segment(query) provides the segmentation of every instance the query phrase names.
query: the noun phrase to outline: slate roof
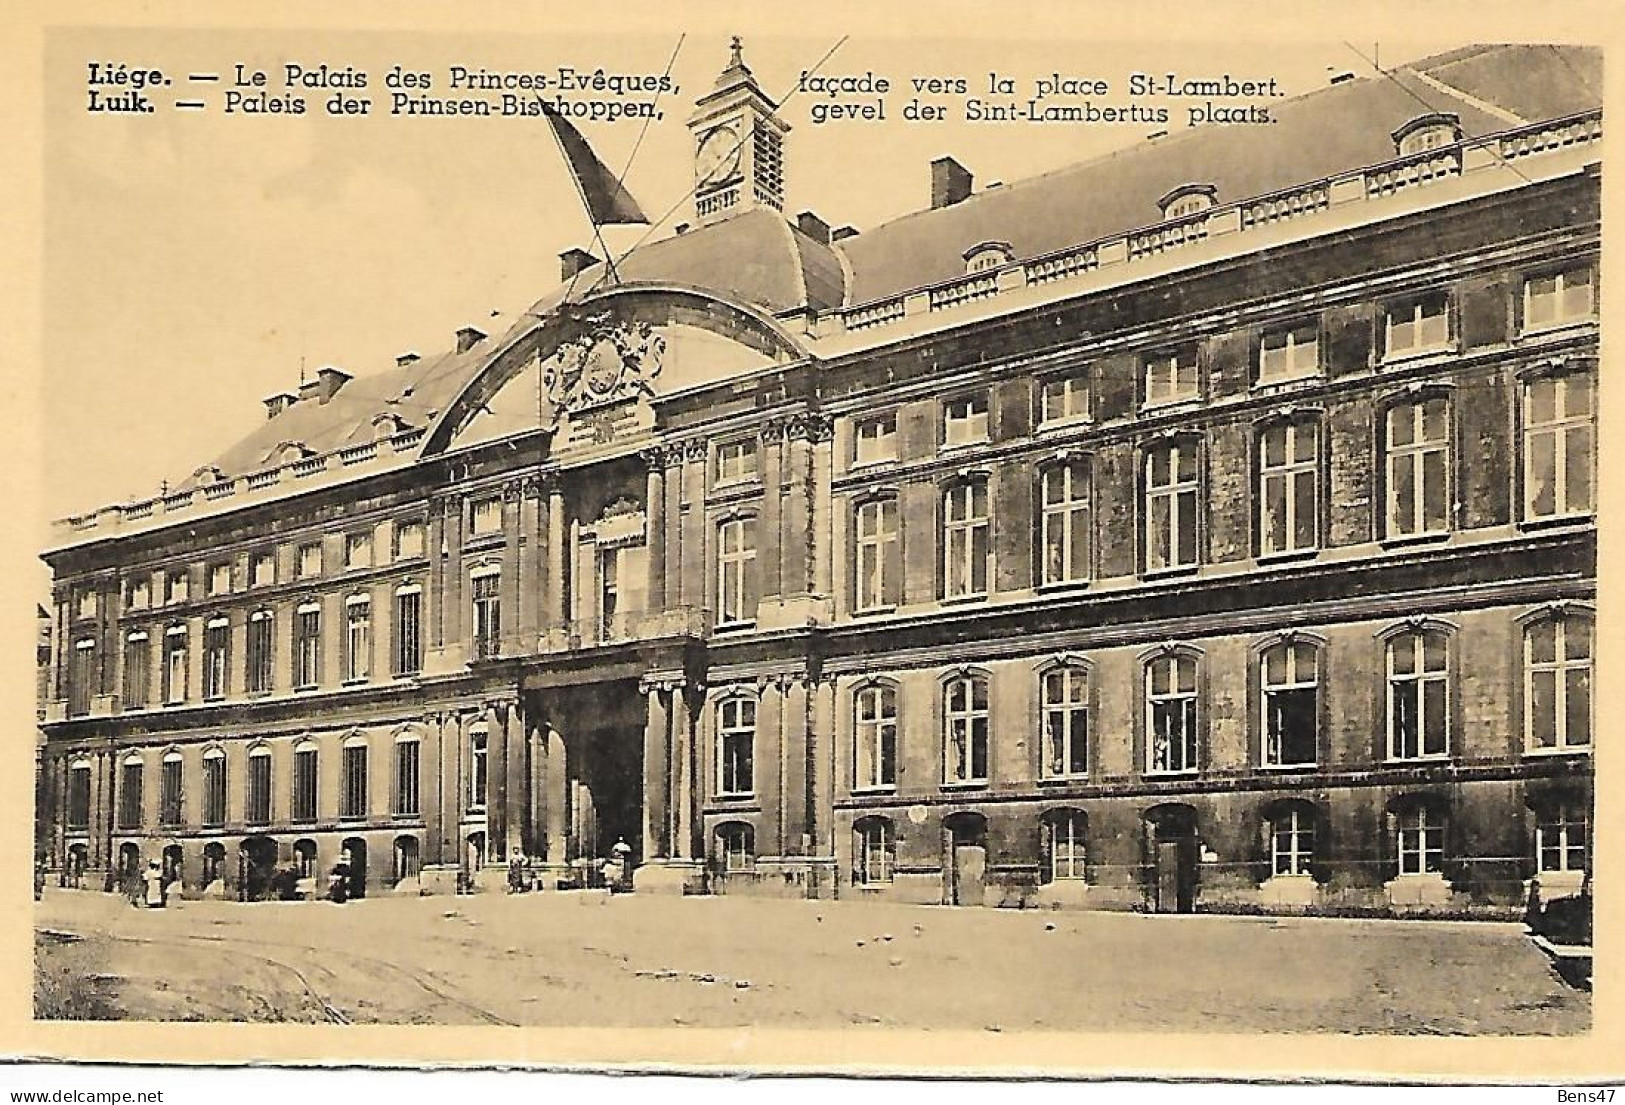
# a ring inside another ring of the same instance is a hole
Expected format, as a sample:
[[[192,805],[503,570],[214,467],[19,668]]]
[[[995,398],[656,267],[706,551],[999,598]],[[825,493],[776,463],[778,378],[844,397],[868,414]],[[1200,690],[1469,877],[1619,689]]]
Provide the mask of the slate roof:
[[[642,246],[617,265],[623,282],[676,283],[706,288],[775,314],[864,303],[964,275],[966,247],[985,241],[1009,242],[1019,260],[1158,222],[1157,200],[1181,184],[1213,184],[1220,203],[1256,196],[1394,158],[1392,131],[1419,115],[1436,111],[1456,114],[1469,138],[1600,106],[1601,53],[1589,47],[1470,46],[1419,61],[1392,74],[1344,82],[1273,104],[1274,126],[1201,126],[975,195],[953,206],[909,214],[830,246],[804,235],[776,212],[760,209]],[[505,336],[484,341],[465,354],[447,353],[349,380],[326,405],[303,399],[266,422],[213,462],[228,479],[267,466],[283,442],[296,441],[318,454],[373,439],[372,421],[379,413],[396,413],[411,427],[425,427],[506,341],[535,323],[523,316]],[[600,265],[538,300],[527,315],[543,315],[567,298],[580,299],[599,281]]]

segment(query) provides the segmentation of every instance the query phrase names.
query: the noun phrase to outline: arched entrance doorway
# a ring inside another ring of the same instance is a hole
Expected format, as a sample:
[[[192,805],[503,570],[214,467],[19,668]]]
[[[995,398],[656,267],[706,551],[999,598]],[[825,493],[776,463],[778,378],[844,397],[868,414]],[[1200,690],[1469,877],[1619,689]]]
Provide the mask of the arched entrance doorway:
[[[1150,874],[1149,901],[1153,911],[1162,913],[1193,912],[1196,897],[1199,852],[1196,811],[1192,806],[1176,803],[1168,803],[1147,809],[1144,815],[1147,864]]]
[[[405,835],[396,838],[394,845],[394,860],[393,881],[397,884],[405,880],[417,877],[420,870],[419,842],[415,836]]]
[[[133,895],[139,893],[142,874],[142,859],[139,845],[132,842],[125,842],[119,848],[118,874],[120,889],[126,893]]]
[[[64,886],[82,888],[85,871],[88,866],[89,853],[87,844],[80,843],[69,846],[64,867]]]
[[[178,844],[170,844],[164,847],[162,854],[162,871],[165,884],[175,883],[184,888],[184,858],[182,846]]]
[[[367,868],[368,858],[366,841],[358,836],[344,839],[342,846],[342,857],[347,866],[348,874],[347,892],[350,898],[361,898],[365,896],[367,881]]]
[[[984,902],[986,855],[986,818],[969,810],[948,815],[943,824],[945,854],[944,873],[944,897],[946,904],[981,906]]]
[[[277,846],[274,840],[261,834],[243,840],[240,846],[240,854],[242,858],[242,898],[247,901],[262,901],[271,897],[271,883],[276,870]]]
[[[218,841],[212,841],[204,846],[203,854],[202,887],[207,889],[214,884],[223,880],[225,875],[225,867],[226,853],[224,844]]]
[[[470,879],[481,870],[485,863],[487,837],[485,831],[475,831],[468,834],[465,840],[465,867]]]

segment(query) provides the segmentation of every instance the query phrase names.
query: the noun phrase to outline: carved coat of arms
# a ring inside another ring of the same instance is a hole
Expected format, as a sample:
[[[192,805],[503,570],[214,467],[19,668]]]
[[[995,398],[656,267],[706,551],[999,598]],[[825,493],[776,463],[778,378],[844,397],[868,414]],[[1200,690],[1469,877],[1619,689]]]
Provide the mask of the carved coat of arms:
[[[586,317],[578,335],[560,344],[553,358],[543,362],[542,391],[554,411],[573,413],[653,393],[652,381],[659,373],[666,340],[646,322],[616,322],[607,313]]]

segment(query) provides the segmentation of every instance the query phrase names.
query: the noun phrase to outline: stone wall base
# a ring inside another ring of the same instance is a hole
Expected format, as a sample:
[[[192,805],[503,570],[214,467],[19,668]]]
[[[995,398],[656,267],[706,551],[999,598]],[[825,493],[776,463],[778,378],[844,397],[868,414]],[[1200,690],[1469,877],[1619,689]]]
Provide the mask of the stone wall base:
[[[703,893],[705,888],[705,872],[703,860],[653,859],[634,869],[632,881],[634,891],[640,894],[663,895],[678,895]]]

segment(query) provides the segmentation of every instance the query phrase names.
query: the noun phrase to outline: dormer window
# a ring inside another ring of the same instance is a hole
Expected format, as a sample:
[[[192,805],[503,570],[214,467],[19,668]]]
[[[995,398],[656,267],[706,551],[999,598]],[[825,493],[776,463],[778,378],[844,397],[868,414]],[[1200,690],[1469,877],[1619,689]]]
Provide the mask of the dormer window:
[[[1010,243],[999,241],[986,241],[973,246],[963,254],[966,264],[966,274],[974,274],[994,270],[1014,260],[1014,251]]]
[[[280,464],[293,464],[311,455],[310,451],[302,443],[296,442],[284,443],[279,449],[278,455]]]
[[[1158,202],[1164,221],[1172,221],[1195,215],[1212,208],[1217,203],[1217,188],[1210,184],[1191,183],[1179,186],[1164,195]]]
[[[1395,131],[1392,136],[1399,156],[1408,156],[1455,144],[1461,140],[1462,134],[1457,115],[1442,113],[1432,113],[1414,118]]]
[[[387,439],[407,429],[405,421],[395,415],[386,413],[376,416],[373,422],[373,441],[381,441]]]

